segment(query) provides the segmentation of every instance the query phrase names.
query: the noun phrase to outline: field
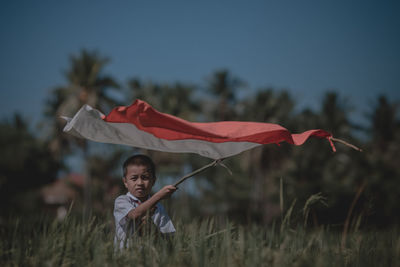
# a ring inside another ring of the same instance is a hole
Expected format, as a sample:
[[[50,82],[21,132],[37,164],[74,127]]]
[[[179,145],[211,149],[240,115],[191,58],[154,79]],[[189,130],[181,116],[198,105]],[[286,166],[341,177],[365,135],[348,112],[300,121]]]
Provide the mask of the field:
[[[400,266],[400,238],[398,228],[384,231],[352,231],[347,236],[346,241],[342,244],[342,232],[326,227],[306,231],[302,226],[295,229],[287,227],[269,226],[263,227],[259,225],[237,226],[230,223],[220,224],[211,219],[184,224],[176,220],[177,233],[171,238],[163,238],[151,231],[140,239],[135,239],[131,248],[116,252],[113,245],[113,222],[94,218],[87,222],[68,216],[67,219],[61,222],[45,219],[27,220],[19,219],[2,222],[0,241],[0,266],[120,266],[124,265],[135,266]]]

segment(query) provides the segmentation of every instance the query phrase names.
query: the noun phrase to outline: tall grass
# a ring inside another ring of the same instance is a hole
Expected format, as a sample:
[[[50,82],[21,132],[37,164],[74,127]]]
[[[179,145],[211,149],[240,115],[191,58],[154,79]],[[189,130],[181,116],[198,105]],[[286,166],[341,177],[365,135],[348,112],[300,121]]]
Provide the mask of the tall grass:
[[[220,226],[211,219],[184,224],[179,221],[175,221],[177,232],[172,238],[164,238],[153,232],[134,240],[132,246],[123,250],[115,250],[113,243],[113,229],[112,224],[93,218],[87,223],[71,216],[60,222],[42,218],[35,220],[11,220],[2,223],[0,235],[0,266],[120,266],[124,265],[135,266],[400,266],[400,238],[398,228],[384,231],[354,232],[348,233],[345,246],[341,247],[341,233],[323,227],[310,231],[301,226],[295,229],[288,227],[278,229],[274,226],[264,226],[256,225],[240,226],[229,223]]]

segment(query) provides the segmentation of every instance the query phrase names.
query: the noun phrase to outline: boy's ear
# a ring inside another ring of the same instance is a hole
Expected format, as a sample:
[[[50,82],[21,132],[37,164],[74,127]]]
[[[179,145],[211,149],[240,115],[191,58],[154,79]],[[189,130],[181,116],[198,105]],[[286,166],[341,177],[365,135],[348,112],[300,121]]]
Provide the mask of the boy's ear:
[[[122,177],[123,182],[126,188],[127,188],[127,181],[125,177]]]

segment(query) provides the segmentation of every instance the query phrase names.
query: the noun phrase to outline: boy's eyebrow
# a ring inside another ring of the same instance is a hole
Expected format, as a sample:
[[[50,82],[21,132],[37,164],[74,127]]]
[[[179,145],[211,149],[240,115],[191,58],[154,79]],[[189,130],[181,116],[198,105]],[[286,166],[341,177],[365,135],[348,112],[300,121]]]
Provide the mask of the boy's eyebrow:
[[[149,171],[147,171],[141,174],[142,175],[151,175],[151,172]],[[139,176],[139,174],[131,174],[129,177]]]

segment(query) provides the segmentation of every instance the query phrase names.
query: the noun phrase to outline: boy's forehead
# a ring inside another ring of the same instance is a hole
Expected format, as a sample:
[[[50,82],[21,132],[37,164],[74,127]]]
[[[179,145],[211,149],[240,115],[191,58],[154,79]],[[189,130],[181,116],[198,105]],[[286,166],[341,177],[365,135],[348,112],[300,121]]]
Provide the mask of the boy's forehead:
[[[130,172],[151,172],[151,170],[150,166],[149,166],[145,164],[129,164],[127,167],[127,171]]]

